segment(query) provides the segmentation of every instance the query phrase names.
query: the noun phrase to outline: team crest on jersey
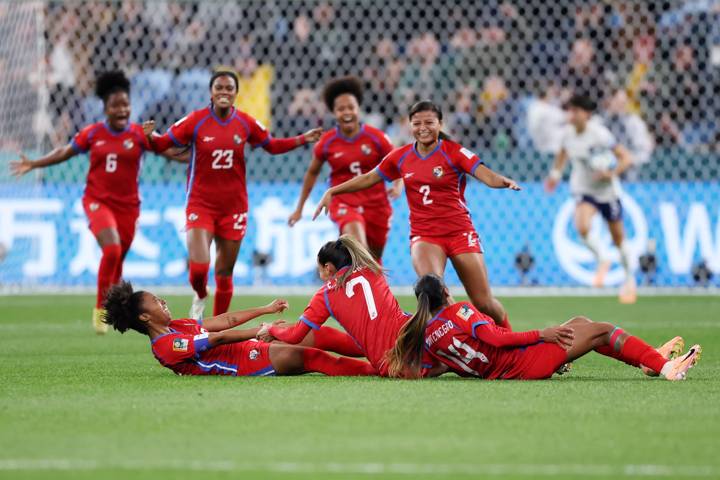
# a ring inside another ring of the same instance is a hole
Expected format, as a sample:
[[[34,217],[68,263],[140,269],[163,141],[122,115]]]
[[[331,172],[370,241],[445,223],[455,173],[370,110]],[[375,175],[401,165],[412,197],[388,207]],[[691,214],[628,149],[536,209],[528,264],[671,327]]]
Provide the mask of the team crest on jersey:
[[[133,140],[131,139],[126,139],[123,143],[124,148],[128,150],[133,148],[134,144]]]
[[[238,136],[240,135],[235,134],[233,137],[233,139],[234,143],[238,145],[242,143],[243,141],[242,137]]]
[[[93,202],[92,201],[89,205],[89,210],[92,212],[94,212],[98,210],[100,206],[99,203]]]
[[[172,344],[173,351],[182,352],[187,352],[189,346],[189,342],[188,339],[182,338],[177,338],[173,340],[173,346]]]
[[[473,313],[472,309],[468,306],[467,305],[463,305],[457,313],[457,316],[463,319],[463,320],[467,320],[471,317]]]
[[[366,144],[362,144],[361,146],[361,150],[364,155],[370,155],[372,152],[372,150],[370,146]]]
[[[442,166],[437,166],[433,168],[433,174],[436,178],[440,178],[443,176],[444,172]]]
[[[251,360],[255,360],[259,357],[260,353],[257,349],[252,349],[249,353],[249,359]]]
[[[337,212],[338,215],[342,216],[347,214],[347,208],[343,207],[340,207]]]
[[[199,216],[195,213],[190,213],[188,216],[188,220],[190,221],[194,221],[198,219]]]

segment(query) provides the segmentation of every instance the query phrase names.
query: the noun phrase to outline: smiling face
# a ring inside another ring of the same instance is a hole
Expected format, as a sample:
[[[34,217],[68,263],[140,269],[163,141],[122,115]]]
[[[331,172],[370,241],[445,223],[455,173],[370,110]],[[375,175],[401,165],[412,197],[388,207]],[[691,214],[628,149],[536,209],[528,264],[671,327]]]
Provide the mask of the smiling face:
[[[124,130],[128,126],[131,110],[128,92],[120,91],[110,94],[104,104],[104,110],[108,123],[112,129],[119,131]]]
[[[140,320],[148,324],[152,324],[160,326],[168,326],[172,319],[170,312],[164,299],[160,298],[153,294],[145,291],[139,304],[141,313],[139,317]]]
[[[418,143],[424,146],[429,146],[438,141],[439,136],[442,128],[442,123],[439,119],[437,113],[432,111],[421,111],[416,113],[411,117],[410,122],[412,135]]]
[[[228,75],[222,75],[215,79],[211,87],[211,97],[213,104],[221,109],[227,109],[233,106],[238,92],[236,83],[232,77]]]
[[[336,97],[333,104],[333,113],[337,123],[342,131],[346,134],[354,132],[359,128],[359,103],[354,95],[347,93]]]

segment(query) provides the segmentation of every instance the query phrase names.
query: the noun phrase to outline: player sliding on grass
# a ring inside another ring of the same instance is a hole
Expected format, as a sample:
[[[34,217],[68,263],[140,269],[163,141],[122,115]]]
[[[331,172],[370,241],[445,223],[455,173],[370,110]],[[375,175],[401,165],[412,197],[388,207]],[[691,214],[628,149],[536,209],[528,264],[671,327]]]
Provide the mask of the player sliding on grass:
[[[320,250],[317,257],[319,277],[326,283],[314,296],[297,323],[289,328],[283,325],[264,325],[258,333],[258,338],[267,341],[275,339],[292,344],[302,343],[325,349],[329,348],[349,356],[365,356],[381,376],[387,376],[386,354],[392,347],[402,326],[407,322],[409,315],[403,311],[390,290],[381,267],[369,252],[359,242],[349,235],[342,235],[339,240],[326,243]],[[350,335],[337,334],[329,338],[321,326],[332,315]]]
[[[493,188],[521,189],[514,181],[492,171],[472,152],[447,138],[442,131],[442,113],[439,107],[429,101],[421,101],[412,106],[409,113],[409,119],[415,142],[393,150],[375,169],[329,189],[322,198],[315,213],[314,219],[324,210],[329,211],[335,196],[367,189],[383,181],[403,179],[410,212],[411,255],[414,269],[419,276],[430,273],[443,276],[449,257],[473,304],[491,317],[499,324],[510,328],[503,305],[492,295],[489,283],[480,240],[472,222],[470,212],[465,203],[464,192],[468,174]]]
[[[138,191],[138,182],[141,160],[145,151],[152,149],[145,137],[142,125],[130,122],[130,82],[122,71],[100,73],[96,82],[96,95],[103,101],[105,121],[94,123],[83,128],[69,144],[59,147],[42,157],[33,161],[21,154],[21,160],[10,163],[12,173],[19,177],[32,170],[60,164],[81,153],[89,152],[89,162],[86,185],[82,200],[83,208],[88,219],[89,227],[102,251],[98,270],[96,303],[92,318],[93,327],[98,334],[107,332],[107,325],[102,322],[102,304],[106,290],[121,278],[123,261],[132,244],[140,211],[140,199]],[[188,155],[179,149],[171,149],[163,153],[167,158],[186,162]]]
[[[189,146],[192,152],[188,173],[186,207],[187,244],[189,259],[189,281],[195,293],[190,314],[195,320],[203,317],[206,299],[211,244],[214,240],[216,250],[215,275],[216,289],[212,314],[217,315],[228,311],[233,291],[232,275],[242,241],[245,235],[249,209],[246,179],[245,146],[260,147],[272,154],[281,154],[318,140],[323,130],[317,128],[300,135],[288,138],[273,138],[265,127],[250,115],[236,110],[234,105],[238,92],[238,78],[235,72],[221,68],[212,74],[209,84],[210,105],[192,112],[178,121],[162,136],[152,135],[152,124],[145,130],[149,141],[162,151],[173,146]]]
[[[702,347],[694,345],[686,354],[679,356],[685,343],[681,337],[675,337],[657,350],[640,339],[609,323],[594,322],[584,317],[576,317],[562,325],[525,332],[511,332],[496,326],[490,317],[481,313],[467,302],[452,303],[448,289],[437,275],[425,275],[415,284],[415,293],[418,300],[417,313],[404,325],[392,350],[388,356],[389,372],[391,376],[416,378],[431,375],[439,370],[433,366],[439,363],[461,376],[474,376],[487,379],[547,379],[564,364],[576,360],[593,350],[636,367],[643,367],[646,374],[654,376],[660,374],[669,380],[682,380],[699,359]]]
[[[376,371],[365,361],[333,356],[321,350],[299,346],[260,342],[255,339],[258,329],[234,330],[233,328],[262,315],[282,312],[289,306],[285,300],[276,300],[267,306],[223,314],[200,321],[191,319],[181,319],[173,320],[164,300],[148,292],[134,291],[130,283],[123,282],[110,288],[105,301],[106,316],[104,321],[122,333],[130,329],[149,336],[153,353],[162,365],[181,375],[221,375],[244,376],[288,375],[316,372],[337,376],[373,375]]]

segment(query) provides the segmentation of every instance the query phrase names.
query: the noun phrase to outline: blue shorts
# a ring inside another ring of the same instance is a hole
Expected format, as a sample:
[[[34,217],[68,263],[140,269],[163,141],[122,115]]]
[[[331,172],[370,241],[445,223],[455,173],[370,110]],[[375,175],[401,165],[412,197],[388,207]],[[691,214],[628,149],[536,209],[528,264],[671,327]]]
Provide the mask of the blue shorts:
[[[609,202],[600,202],[592,196],[588,195],[582,195],[578,197],[578,204],[583,203],[588,203],[594,206],[600,213],[607,222],[614,222],[622,220],[623,216],[623,209],[622,204],[619,199],[615,199]]]

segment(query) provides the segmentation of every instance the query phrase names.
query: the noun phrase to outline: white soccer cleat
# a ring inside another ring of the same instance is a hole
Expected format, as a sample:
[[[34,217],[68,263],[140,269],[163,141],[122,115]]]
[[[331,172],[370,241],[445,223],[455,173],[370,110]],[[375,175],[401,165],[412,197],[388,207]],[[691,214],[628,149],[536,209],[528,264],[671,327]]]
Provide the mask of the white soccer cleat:
[[[196,293],[193,298],[192,304],[189,313],[190,318],[197,320],[202,320],[204,317],[204,313],[206,302],[207,297],[201,299]]]
[[[662,369],[661,374],[667,379],[671,381],[685,380],[688,370],[691,368],[699,361],[701,355],[702,349],[700,345],[693,345],[686,354],[673,360],[668,361]]]

